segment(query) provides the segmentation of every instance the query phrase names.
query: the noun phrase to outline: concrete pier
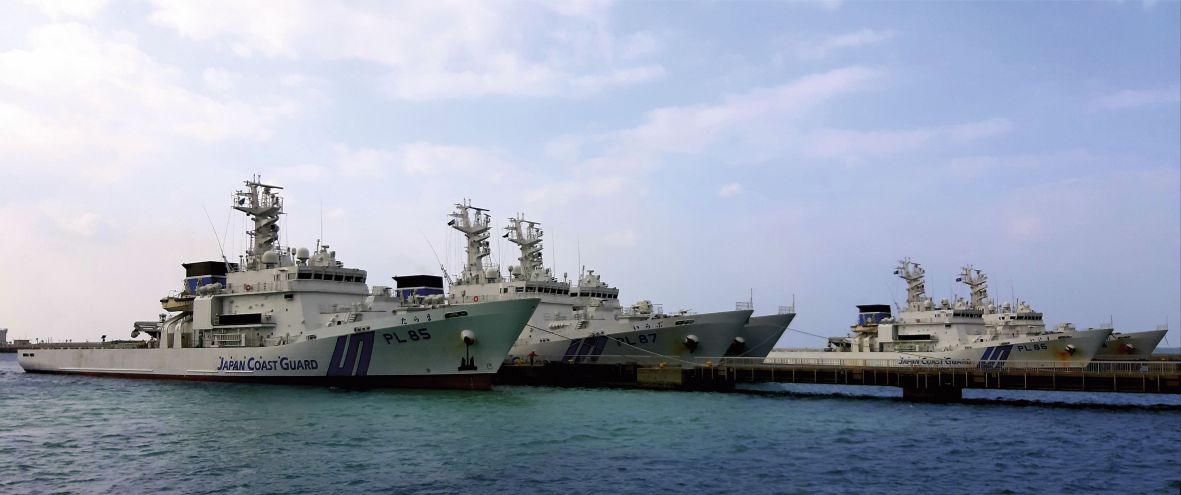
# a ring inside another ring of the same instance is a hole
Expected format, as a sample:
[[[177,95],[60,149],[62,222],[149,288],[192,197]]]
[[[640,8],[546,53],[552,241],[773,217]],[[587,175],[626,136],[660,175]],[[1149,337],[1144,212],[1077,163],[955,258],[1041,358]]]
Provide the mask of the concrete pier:
[[[738,383],[800,383],[863,386],[888,386],[901,388],[905,399],[918,401],[953,402],[961,400],[963,389],[1030,390],[1079,392],[1181,394],[1181,362],[1160,361],[1093,363],[1085,368],[1015,368],[995,369],[911,367],[881,367],[818,365],[772,365],[749,363],[731,363],[719,358],[720,366],[655,366],[636,363],[618,364],[578,364],[504,365],[494,380],[498,384],[591,387],[615,387],[684,390],[732,390]]]

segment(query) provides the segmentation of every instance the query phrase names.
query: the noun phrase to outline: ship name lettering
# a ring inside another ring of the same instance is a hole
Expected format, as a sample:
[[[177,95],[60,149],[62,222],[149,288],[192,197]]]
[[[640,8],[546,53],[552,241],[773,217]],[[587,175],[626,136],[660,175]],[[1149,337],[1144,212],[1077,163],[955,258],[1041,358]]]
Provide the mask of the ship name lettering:
[[[656,333],[643,333],[636,336],[638,341],[633,341],[631,336],[624,336],[623,339],[626,344],[634,346],[638,344],[647,344],[656,342]]]
[[[421,328],[416,330],[409,330],[404,334],[400,334],[397,332],[386,332],[381,335],[387,344],[393,344],[395,341],[400,344],[425,340],[430,340],[431,336],[428,329],[425,328]]]
[[[965,359],[958,359],[947,357],[943,358],[935,357],[923,357],[919,358],[899,358],[899,364],[904,365],[930,365],[941,366],[964,365],[970,365],[972,361]]]
[[[1020,344],[1016,346],[1017,350],[1020,352],[1028,351],[1047,350],[1049,346],[1045,343],[1033,343],[1031,344]]]
[[[287,370],[313,370],[318,369],[318,360],[303,360],[291,359],[287,357],[281,357],[277,359],[266,359],[262,357],[251,357],[244,359],[227,359],[224,357],[219,357],[218,371],[264,371]]]

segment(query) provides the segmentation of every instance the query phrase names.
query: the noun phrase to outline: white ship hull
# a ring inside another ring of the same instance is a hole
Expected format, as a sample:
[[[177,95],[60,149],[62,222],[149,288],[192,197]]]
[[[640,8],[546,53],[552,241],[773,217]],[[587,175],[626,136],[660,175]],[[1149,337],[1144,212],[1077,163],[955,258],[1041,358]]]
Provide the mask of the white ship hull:
[[[741,357],[766,357],[773,349],[794,318],[796,313],[785,313],[787,314],[768,315],[750,318],[749,322],[739,331],[735,341],[727,352],[726,356]],[[738,337],[742,339],[741,343],[737,342]]]
[[[768,364],[818,365],[884,367],[906,367],[919,366],[990,369],[1016,368],[1032,364],[1049,367],[1080,368],[1088,365],[1110,333],[1110,329],[1099,329],[1078,332],[1071,335],[1053,334],[1038,336],[1007,338],[1003,341],[978,343],[972,346],[954,350],[925,352],[872,352],[774,351],[763,362]]]
[[[519,300],[444,307],[389,316],[367,318],[363,321],[311,330],[318,338],[285,345],[254,347],[119,349],[28,349],[18,351],[19,364],[29,373],[58,373],[133,378],[321,384],[356,387],[390,386],[436,388],[488,389],[506,354],[537,307],[538,299]],[[474,333],[474,343],[467,345],[461,333],[467,330]]]
[[[586,336],[577,338],[562,338],[563,333],[558,329],[549,341],[523,342],[513,347],[509,356],[511,360],[542,362],[579,363],[666,362],[671,365],[684,364],[698,364],[721,357],[750,317],[751,311],[745,310],[681,316],[643,320],[593,321]],[[696,340],[696,345],[686,343],[690,337]]]
[[[1153,352],[1167,332],[1167,328],[1151,331],[1115,334],[1111,335],[1096,355],[1096,360],[1142,360],[1150,358]]]

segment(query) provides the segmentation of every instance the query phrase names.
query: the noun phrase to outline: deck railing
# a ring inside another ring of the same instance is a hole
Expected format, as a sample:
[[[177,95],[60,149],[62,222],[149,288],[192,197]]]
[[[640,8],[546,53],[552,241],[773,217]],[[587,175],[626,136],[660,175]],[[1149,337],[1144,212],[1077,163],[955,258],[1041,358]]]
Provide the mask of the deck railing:
[[[610,355],[594,357],[571,358],[576,363],[609,364],[634,363],[644,365],[761,368],[820,367],[847,368],[888,368],[950,370],[1018,370],[1035,371],[1039,370],[1120,373],[1181,373],[1181,361],[1092,361],[1084,366],[1077,362],[1051,361],[1030,361],[1010,360],[1001,362],[960,359],[945,359],[920,357],[897,359],[786,358],[712,357],[697,357],[687,358],[653,355]]]

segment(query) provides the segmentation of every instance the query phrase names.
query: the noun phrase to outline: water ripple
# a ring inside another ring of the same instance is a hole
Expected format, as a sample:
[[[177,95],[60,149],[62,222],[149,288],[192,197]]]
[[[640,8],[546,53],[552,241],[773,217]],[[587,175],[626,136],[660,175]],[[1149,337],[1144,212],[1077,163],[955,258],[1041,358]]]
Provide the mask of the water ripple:
[[[333,493],[455,493],[460,492],[648,494],[653,492],[784,493],[1131,493],[1178,492],[1181,484],[1181,424],[1175,406],[1149,406],[1135,396],[1107,408],[1079,407],[1070,396],[1017,396],[998,406],[989,401],[944,406],[901,402],[891,390],[874,391],[876,398],[818,396],[787,389],[765,390],[757,394],[669,393],[643,391],[504,387],[490,393],[400,390],[354,391],[317,388],[112,380],[23,374],[11,357],[0,356],[0,477],[0,493],[178,493],[231,494],[328,492]]]

